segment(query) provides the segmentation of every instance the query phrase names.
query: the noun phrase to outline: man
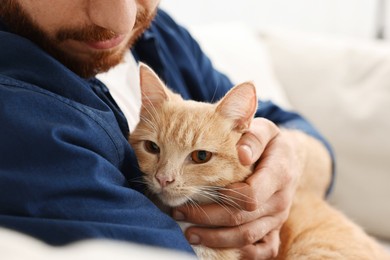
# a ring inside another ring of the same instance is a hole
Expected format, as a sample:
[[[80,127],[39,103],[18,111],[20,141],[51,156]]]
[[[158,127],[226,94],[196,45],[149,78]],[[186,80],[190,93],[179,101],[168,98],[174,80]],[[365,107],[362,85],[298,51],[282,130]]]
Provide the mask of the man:
[[[0,136],[0,225],[32,235],[51,244],[60,245],[85,238],[109,238],[153,245],[187,251],[192,250],[173,220],[156,209],[149,200],[137,191],[137,180],[140,176],[131,147],[127,142],[131,114],[119,108],[105,85],[94,76],[120,64],[125,55],[148,64],[158,73],[169,86],[187,98],[206,101],[218,100],[232,85],[226,77],[213,69],[210,62],[186,30],[177,25],[167,14],[158,9],[159,0],[77,0],[3,0],[0,9]],[[174,210],[172,215],[175,219],[188,221],[202,226],[189,228],[184,235],[191,244],[202,244],[213,247],[233,247],[241,249],[246,258],[261,259],[276,255],[279,244],[279,231],[288,215],[298,180],[302,177],[306,186],[320,196],[324,195],[330,183],[332,168],[330,147],[315,130],[297,114],[284,111],[269,102],[261,102],[250,131],[236,144],[242,164],[258,163],[253,174],[243,183],[232,184],[228,192],[242,208],[228,211],[216,205],[206,205],[199,209],[181,207]],[[129,77],[137,77],[135,70]]]

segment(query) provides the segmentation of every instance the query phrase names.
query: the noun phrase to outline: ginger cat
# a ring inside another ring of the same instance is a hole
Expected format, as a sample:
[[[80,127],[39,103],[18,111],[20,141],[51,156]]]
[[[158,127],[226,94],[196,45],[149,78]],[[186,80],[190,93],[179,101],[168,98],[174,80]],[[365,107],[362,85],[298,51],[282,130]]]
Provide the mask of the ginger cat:
[[[153,194],[152,198],[159,207],[164,210],[187,203],[192,205],[216,202],[234,206],[228,198],[219,196],[218,190],[232,183],[242,181],[252,172],[252,168],[241,165],[237,156],[236,143],[249,126],[257,108],[256,90],[252,83],[247,82],[235,86],[217,103],[213,104],[184,100],[178,95],[169,90],[148,66],[140,64],[140,75],[142,102],[140,121],[128,139],[135,151],[148,190]],[[289,218],[281,230],[281,245],[277,259],[390,259],[377,243],[343,215],[331,207],[320,197],[298,189],[294,201]],[[200,259],[241,259],[238,249],[218,249],[201,246],[193,246],[194,250]],[[190,225],[187,223],[179,223],[183,230]]]

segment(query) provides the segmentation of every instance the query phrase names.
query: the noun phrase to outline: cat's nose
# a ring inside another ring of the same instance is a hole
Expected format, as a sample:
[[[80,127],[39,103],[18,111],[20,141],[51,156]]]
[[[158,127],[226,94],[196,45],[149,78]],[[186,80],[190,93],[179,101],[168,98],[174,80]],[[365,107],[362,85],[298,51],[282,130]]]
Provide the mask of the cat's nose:
[[[176,180],[171,176],[167,176],[169,175],[157,173],[155,177],[159,183],[162,188],[163,188],[169,185],[170,184],[171,184]]]

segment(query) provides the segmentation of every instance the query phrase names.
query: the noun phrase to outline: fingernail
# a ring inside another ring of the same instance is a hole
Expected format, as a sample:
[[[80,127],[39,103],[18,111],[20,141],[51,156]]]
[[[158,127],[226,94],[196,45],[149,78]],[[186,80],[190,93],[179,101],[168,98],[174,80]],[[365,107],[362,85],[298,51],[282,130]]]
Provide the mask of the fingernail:
[[[253,155],[252,152],[252,148],[251,150],[250,146],[246,145],[241,145],[240,148],[242,150],[247,154],[247,159],[248,157],[250,161],[251,160]]]
[[[199,236],[195,234],[191,234],[189,238],[189,243],[193,245],[197,245],[200,244],[200,238]]]
[[[182,220],[185,220],[185,215],[181,212],[177,210],[176,209],[173,213],[173,218],[176,220],[180,220],[178,221]]]

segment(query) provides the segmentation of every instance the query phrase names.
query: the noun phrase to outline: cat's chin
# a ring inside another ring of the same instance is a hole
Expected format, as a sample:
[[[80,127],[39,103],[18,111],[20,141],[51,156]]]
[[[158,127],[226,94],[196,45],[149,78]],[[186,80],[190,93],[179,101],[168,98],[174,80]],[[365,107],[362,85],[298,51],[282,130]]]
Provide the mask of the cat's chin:
[[[186,198],[176,196],[172,196],[159,194],[160,195],[157,195],[160,201],[165,205],[171,207],[177,207],[182,205],[188,202],[188,199]]]
[[[184,195],[182,194],[175,194],[175,193],[168,190],[160,190],[154,192],[155,196],[166,206],[171,207],[176,207],[181,206],[188,203],[203,204],[207,204],[212,202],[218,200],[218,198],[214,198],[210,196],[206,196],[201,194],[188,194]]]

